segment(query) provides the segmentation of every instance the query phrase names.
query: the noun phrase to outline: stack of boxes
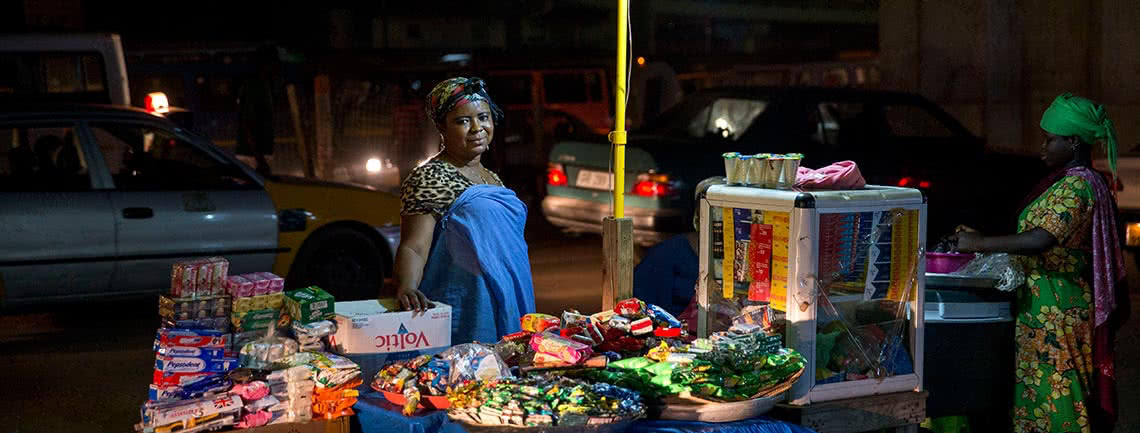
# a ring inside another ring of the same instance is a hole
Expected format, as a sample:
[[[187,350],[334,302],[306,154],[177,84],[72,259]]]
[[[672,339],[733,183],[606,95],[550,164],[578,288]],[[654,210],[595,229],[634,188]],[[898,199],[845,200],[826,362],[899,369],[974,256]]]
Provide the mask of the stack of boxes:
[[[153,346],[156,356],[155,369],[150,390],[150,401],[172,398],[185,398],[183,386],[194,382],[207,383],[204,379],[222,375],[238,366],[238,359],[227,355],[230,339],[228,318],[232,307],[230,297],[224,294],[224,283],[229,266],[228,260],[219,257],[175,263],[173,267],[170,294],[160,296],[158,310],[162,321]]]
[[[284,299],[284,279],[270,272],[260,272],[230,276],[225,279],[225,292],[232,297],[232,312],[230,320],[234,328],[235,347],[240,347],[247,342],[256,340],[264,336],[269,330],[277,325]]]

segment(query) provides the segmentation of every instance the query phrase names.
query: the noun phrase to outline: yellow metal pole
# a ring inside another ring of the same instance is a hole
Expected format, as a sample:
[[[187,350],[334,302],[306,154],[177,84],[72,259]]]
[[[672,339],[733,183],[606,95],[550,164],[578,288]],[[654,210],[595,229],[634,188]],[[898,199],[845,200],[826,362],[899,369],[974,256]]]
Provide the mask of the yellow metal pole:
[[[624,218],[625,159],[625,146],[627,142],[627,133],[625,127],[626,114],[627,78],[627,66],[628,14],[629,0],[618,0],[617,64],[615,100],[615,129],[611,135],[611,142],[615,146],[614,159],[614,182],[613,186],[614,202],[614,219]]]

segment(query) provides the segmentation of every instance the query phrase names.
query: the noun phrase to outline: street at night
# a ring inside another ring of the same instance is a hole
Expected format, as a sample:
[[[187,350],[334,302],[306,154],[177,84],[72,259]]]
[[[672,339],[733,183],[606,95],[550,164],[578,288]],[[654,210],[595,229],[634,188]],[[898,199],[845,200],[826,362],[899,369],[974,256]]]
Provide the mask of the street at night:
[[[301,2],[17,0],[0,3],[0,433],[77,432],[194,433],[244,431],[251,433],[648,433],[883,433],[1140,433],[1140,79],[1140,10],[1133,0],[469,0]]]

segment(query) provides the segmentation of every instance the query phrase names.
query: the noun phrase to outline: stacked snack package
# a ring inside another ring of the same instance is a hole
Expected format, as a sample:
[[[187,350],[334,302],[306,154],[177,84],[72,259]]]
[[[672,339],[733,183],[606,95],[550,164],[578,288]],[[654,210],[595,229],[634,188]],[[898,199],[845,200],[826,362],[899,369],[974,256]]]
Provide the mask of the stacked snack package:
[[[363,379],[359,365],[346,358],[331,353],[313,352],[303,352],[309,358],[306,365],[312,374],[312,379],[315,385],[312,401],[312,413],[314,418],[331,419],[355,414],[351,408],[357,401],[359,392],[356,388],[363,384]]]
[[[172,273],[172,286],[169,294],[160,297],[158,310],[163,323],[157,333],[153,348],[156,354],[155,368],[152,383],[149,388],[149,403],[168,400],[183,400],[224,391],[229,385],[224,378],[225,374],[239,365],[237,359],[227,355],[231,338],[227,316],[230,308],[229,297],[224,294],[224,282],[229,266],[228,260],[219,257],[174,263]]]
[[[272,397],[276,398],[278,404],[268,409],[272,416],[270,424],[294,422],[307,422],[313,418],[313,396],[315,388],[315,383],[312,379],[312,372],[307,366],[302,365],[274,371],[267,377],[267,382],[270,388]]]
[[[329,351],[328,337],[336,333],[336,322],[325,320],[309,323],[293,322],[292,327],[293,332],[300,345],[300,349],[304,351]]]
[[[234,327],[236,345],[242,345],[249,341],[260,338],[265,334],[265,330],[275,327],[279,319],[284,302],[284,279],[267,271],[230,276],[225,279],[225,292],[232,297],[232,314],[230,319]]]

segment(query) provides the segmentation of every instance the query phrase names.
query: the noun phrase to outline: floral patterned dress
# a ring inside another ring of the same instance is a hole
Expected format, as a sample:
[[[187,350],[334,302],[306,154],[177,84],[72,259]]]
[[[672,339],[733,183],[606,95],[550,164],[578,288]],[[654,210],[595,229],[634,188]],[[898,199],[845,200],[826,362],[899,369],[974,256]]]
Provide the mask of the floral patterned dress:
[[[1090,432],[1089,413],[1085,403],[1092,386],[1092,293],[1090,281],[1091,245],[1091,224],[1095,194],[1087,181],[1077,176],[1067,176],[1059,180],[1025,209],[1019,219],[1019,233],[1042,227],[1058,240],[1057,246],[1042,254],[1022,258],[1027,279],[1026,286],[1019,292],[1015,333],[1017,347],[1013,426],[1015,432]]]

